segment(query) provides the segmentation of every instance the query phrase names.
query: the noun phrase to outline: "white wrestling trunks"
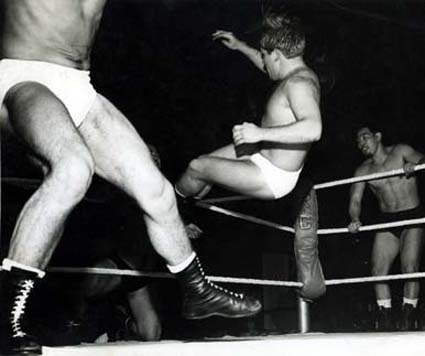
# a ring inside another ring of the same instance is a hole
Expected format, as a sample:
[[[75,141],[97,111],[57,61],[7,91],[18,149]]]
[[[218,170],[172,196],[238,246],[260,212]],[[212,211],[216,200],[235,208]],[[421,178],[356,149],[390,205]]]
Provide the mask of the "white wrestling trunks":
[[[38,61],[7,59],[2,59],[0,62],[0,103],[2,103],[9,89],[15,85],[22,82],[36,82],[45,86],[55,94],[64,105],[68,111],[76,127],[82,123],[88,113],[94,102],[97,94],[90,81],[90,72],[84,71],[46,62]]]
[[[291,192],[295,187],[302,169],[302,167],[297,171],[287,171],[273,165],[269,160],[259,153],[255,153],[255,154],[249,157],[252,162],[257,166],[258,166],[267,185],[270,189],[276,199],[282,198]]]

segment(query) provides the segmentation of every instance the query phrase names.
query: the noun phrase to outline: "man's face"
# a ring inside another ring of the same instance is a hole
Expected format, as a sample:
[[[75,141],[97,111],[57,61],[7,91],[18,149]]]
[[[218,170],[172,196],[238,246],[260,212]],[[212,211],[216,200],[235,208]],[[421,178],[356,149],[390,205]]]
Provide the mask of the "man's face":
[[[276,59],[272,52],[269,53],[269,52],[264,49],[261,49],[261,53],[263,64],[264,69],[265,71],[272,80],[276,79],[275,76]]]
[[[369,128],[365,127],[363,128],[362,128],[357,132],[356,141],[358,149],[362,152],[363,155],[368,156],[373,156],[373,155],[376,151],[379,142],[375,134],[373,134]]]

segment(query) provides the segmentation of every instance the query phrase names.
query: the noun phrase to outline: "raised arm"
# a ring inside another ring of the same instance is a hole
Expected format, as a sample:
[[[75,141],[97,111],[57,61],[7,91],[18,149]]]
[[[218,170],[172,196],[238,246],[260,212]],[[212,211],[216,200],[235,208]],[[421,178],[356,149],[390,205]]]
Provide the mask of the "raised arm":
[[[243,54],[259,69],[264,72],[265,72],[263,64],[262,56],[260,51],[254,48],[249,46],[244,42],[238,39],[232,32],[220,30],[216,30],[212,35],[213,40],[220,40],[223,45],[230,49],[239,51]]]

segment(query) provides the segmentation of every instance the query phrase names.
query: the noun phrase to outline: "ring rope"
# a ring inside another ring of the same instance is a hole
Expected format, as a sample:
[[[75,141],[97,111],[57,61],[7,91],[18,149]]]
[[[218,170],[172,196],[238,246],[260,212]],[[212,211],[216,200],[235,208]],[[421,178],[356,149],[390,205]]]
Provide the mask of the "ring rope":
[[[295,233],[294,228],[277,224],[263,219],[258,218],[245,214],[222,208],[214,205],[208,204],[203,201],[199,202],[196,202],[195,205],[202,208],[218,213],[261,225],[271,227],[283,231]],[[424,224],[425,222],[425,217],[421,218],[411,219],[405,220],[385,223],[381,223],[369,225],[362,226],[359,228],[359,232],[366,231],[372,231],[381,229],[398,227],[405,226]],[[336,228],[318,229],[317,234],[322,235],[348,233],[349,231],[347,227],[343,228]]]
[[[406,173],[403,168],[399,169],[376,173],[343,179],[315,184],[313,187],[316,190],[337,186],[355,183],[364,181],[375,180],[398,175],[402,175]],[[253,199],[253,197],[238,195],[234,195],[236,196],[231,196],[219,198],[204,199],[203,202],[210,203],[215,203],[236,201],[243,200]],[[425,169],[425,164],[414,165],[414,171],[419,171]]]
[[[331,187],[348,184],[364,181],[374,180],[381,179],[387,177],[406,174],[403,168],[399,169],[389,171],[376,173],[349,178],[333,181],[321,183],[314,185],[314,189],[318,190]],[[414,171],[417,171],[425,169],[425,164],[421,164],[414,166]]]
[[[218,213],[247,221],[274,228],[280,230],[293,233],[295,232],[294,228],[285,226],[275,223],[259,218],[255,217],[245,214],[222,208],[214,205],[208,204],[203,201],[194,203],[196,206]]]
[[[199,200],[202,202],[208,203],[211,204],[228,202],[239,201],[254,199],[254,198],[250,196],[238,195],[232,195],[234,196],[229,196],[218,198],[211,198]]]
[[[175,279],[174,275],[170,273],[160,272],[150,272],[130,270],[123,269],[109,268],[79,267],[51,267],[46,270],[52,273],[65,273],[88,274],[113,275],[124,276],[162,278],[169,279]],[[325,283],[327,286],[338,285],[364,283],[397,280],[414,279],[425,278],[425,272],[416,272],[414,273],[409,273],[381,276],[373,276],[326,280]],[[205,276],[211,281],[215,282],[241,284],[271,286],[294,287],[301,287],[304,285],[300,282],[294,281],[269,280],[248,278],[213,276]]]
[[[19,187],[24,189],[33,190],[39,187],[42,182],[44,182],[40,179],[36,178],[31,178],[9,177],[1,177],[1,183],[9,184],[10,185]],[[89,197],[86,195],[83,200],[91,203],[102,204],[106,202],[106,200],[104,199],[98,199]]]
[[[313,188],[317,190],[336,186],[349,184],[364,181],[375,180],[379,179],[398,175],[402,175],[406,173],[403,168],[393,170],[354,177],[338,180],[321,183],[314,185]],[[38,179],[34,179],[14,177],[2,177],[1,179],[2,183],[4,183],[21,186],[25,188],[33,188],[38,186],[43,180]],[[220,198],[215,198],[203,200],[205,202],[209,203],[224,202],[240,200],[245,200],[252,199],[252,197],[244,196],[236,195],[238,196],[232,196]],[[416,165],[412,168],[415,171],[425,170],[425,163]]]
[[[406,220],[375,224],[362,226],[359,228],[359,232],[366,231],[371,231],[389,228],[405,226],[424,224],[425,222],[425,217],[420,218]],[[318,229],[318,234],[326,235],[327,234],[334,234],[345,233],[349,232],[348,228],[330,228],[328,229]]]
[[[42,182],[42,180],[38,179],[25,178],[13,177],[2,177],[0,182],[4,183],[30,189],[38,187]]]

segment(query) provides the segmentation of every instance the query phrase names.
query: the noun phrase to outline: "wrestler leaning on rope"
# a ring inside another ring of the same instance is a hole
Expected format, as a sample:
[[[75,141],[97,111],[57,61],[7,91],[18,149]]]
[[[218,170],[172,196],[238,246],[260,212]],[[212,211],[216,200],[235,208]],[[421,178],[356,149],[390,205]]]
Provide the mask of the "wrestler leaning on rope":
[[[424,155],[406,144],[384,145],[382,141],[382,133],[369,124],[359,128],[356,134],[357,147],[367,159],[355,170],[355,176],[359,176],[403,168],[407,175],[356,183],[352,185],[350,194],[349,213],[351,221],[348,227],[350,232],[357,233],[361,225],[361,204],[365,189],[369,187],[378,201],[380,212],[379,222],[384,223],[425,217],[425,210],[420,201],[416,178],[414,174],[414,166],[424,162]],[[409,273],[418,272],[423,245],[423,226],[410,226],[408,227],[399,227],[376,231],[372,251],[372,275],[377,276],[387,275],[396,257],[400,255],[402,273]],[[404,285],[402,307],[398,325],[401,331],[413,330],[417,328],[418,316],[419,282],[415,280],[407,280]],[[378,316],[376,322],[376,329],[380,331],[389,331],[397,329],[393,311],[390,287],[387,283],[375,283],[376,302],[378,307]]]

